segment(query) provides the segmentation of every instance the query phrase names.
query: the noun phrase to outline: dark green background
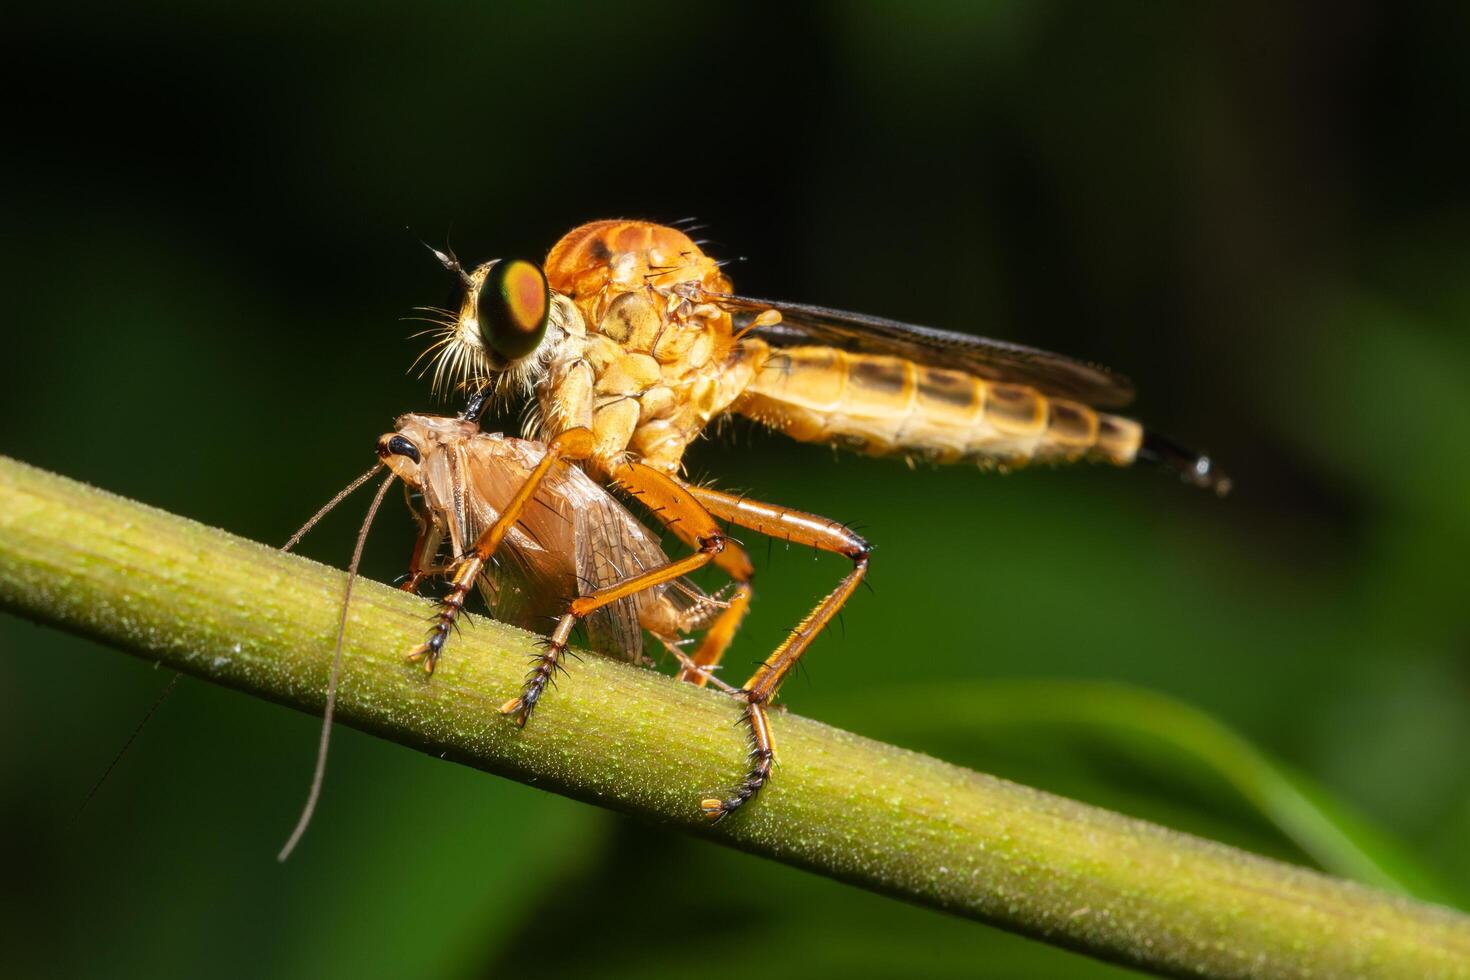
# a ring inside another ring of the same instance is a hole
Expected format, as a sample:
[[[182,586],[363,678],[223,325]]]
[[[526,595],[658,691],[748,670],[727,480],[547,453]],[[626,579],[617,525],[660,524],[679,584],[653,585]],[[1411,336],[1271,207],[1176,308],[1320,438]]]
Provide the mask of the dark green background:
[[[564,230],[591,217],[698,218],[746,291],[834,305],[1041,345],[1113,364],[1136,378],[1141,419],[1213,452],[1236,477],[1237,494],[1222,503],[1155,472],[1084,469],[993,476],[845,457],[742,429],[695,448],[692,473],[861,525],[877,546],[871,584],[785,692],[794,710],[1026,782],[1285,858],[1311,861],[1243,792],[1261,772],[1231,784],[1178,716],[1135,711],[1129,690],[1095,694],[1089,723],[1066,679],[1113,681],[1189,705],[1229,727],[1361,823],[1360,852],[1429,897],[1470,904],[1470,624],[1465,557],[1469,549],[1470,155],[1465,138],[1470,20],[1467,6],[1074,4],[1015,2],[732,9],[668,3],[506,9],[503,5],[103,7],[69,16],[8,13],[4,44],[4,344],[0,364],[0,451],[262,541],[278,542],[367,462],[397,412],[434,407],[424,383],[403,373],[418,349],[401,317],[446,295],[445,277],[415,239],[450,243],[467,259],[542,253]],[[291,864],[272,860],[304,796],[317,720],[187,679],[77,822],[75,808],[167,678],[147,664],[8,616],[0,621],[0,826],[4,842],[0,938],[9,973],[65,975],[479,976],[573,972],[725,976],[1119,976],[1127,972],[733,853],[342,731],[315,826]],[[741,675],[843,570],[842,560],[757,545],[760,595],[729,664]],[[391,578],[406,561],[411,525],[395,505],[368,548],[368,574]],[[308,539],[307,554],[344,563],[361,502]]]

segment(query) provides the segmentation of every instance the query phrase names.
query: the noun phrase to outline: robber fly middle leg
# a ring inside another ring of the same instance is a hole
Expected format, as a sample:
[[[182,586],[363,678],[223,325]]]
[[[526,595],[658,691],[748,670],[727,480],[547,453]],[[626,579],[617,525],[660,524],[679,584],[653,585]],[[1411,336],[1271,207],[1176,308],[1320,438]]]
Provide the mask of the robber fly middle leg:
[[[572,600],[532,666],[521,693],[501,706],[500,712],[513,716],[518,724],[524,726],[559,668],[573,627],[578,620],[614,602],[680,578],[712,563],[742,570],[751,566],[739,545],[729,541],[717,522],[682,485],[640,463],[622,462],[610,467],[620,482],[696,548],[694,553],[635,575]]]
[[[517,522],[552,467],[562,460],[583,460],[591,455],[594,443],[591,431],[585,428],[574,428],[563,433],[547,444],[546,452],[492,525],[486,528],[468,551],[454,562],[450,590],[443,600],[426,640],[409,652],[408,659],[415,662],[422,661],[426,672],[432,672],[469,592],[509,531]]]
[[[715,524],[715,518],[700,501],[701,489],[683,483],[645,464],[626,462],[610,468],[615,479],[626,492],[642,503],[657,520],[687,544],[698,547],[694,529]],[[715,564],[735,581],[736,587],[722,611],[708,627],[700,644],[693,654],[684,660],[678,678],[704,687],[731,643],[749,608],[754,567],[744,549],[728,539],[724,548],[714,559]]]

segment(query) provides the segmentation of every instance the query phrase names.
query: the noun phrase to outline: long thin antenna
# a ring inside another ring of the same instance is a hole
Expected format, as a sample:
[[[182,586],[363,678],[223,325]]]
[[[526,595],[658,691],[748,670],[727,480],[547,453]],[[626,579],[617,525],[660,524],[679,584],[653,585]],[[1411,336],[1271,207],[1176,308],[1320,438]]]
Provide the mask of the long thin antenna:
[[[181,672],[175,671],[172,676],[116,755],[98,779],[78,808],[72,819],[73,824],[80,818],[82,813],[101,788],[115,768],[119,764],[155,713],[172,692],[182,676]]]
[[[160,707],[172,693],[182,676],[182,672],[175,671],[165,686],[111,762],[106,768],[78,808],[73,818],[73,822],[79,819],[87,806],[100,790]],[[335,496],[312,516],[280,549],[283,553],[291,551],[307,533],[329,512],[373,476],[381,464],[376,464]]]
[[[394,478],[391,472],[381,485],[370,506],[357,539],[349,569],[340,615],[328,687],[317,758],[309,793],[295,828],[277,856],[279,862],[286,861],[304,834],[312,819],[323,783],[335,707],[350,599],[367,536],[375,516]],[[370,478],[376,467],[357,482]]]
[[[382,464],[378,463],[357,478],[322,507],[297,531],[290,538],[281,548],[281,552],[290,552],[309,531],[334,508],[371,478]]]

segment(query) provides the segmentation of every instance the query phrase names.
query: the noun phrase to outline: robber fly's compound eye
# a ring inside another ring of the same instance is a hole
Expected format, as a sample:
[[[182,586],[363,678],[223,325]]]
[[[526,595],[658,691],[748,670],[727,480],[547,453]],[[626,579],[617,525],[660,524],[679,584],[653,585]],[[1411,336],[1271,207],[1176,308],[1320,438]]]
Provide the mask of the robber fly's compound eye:
[[[489,269],[478,294],[476,314],[482,336],[499,356],[509,362],[529,355],[539,346],[545,334],[550,315],[550,294],[548,282],[542,269],[534,263],[519,259],[507,259],[499,262]]]
[[[400,435],[392,435],[379,444],[379,456],[393,455],[406,457],[416,464],[420,463],[421,459],[419,451],[415,445],[408,439]]]

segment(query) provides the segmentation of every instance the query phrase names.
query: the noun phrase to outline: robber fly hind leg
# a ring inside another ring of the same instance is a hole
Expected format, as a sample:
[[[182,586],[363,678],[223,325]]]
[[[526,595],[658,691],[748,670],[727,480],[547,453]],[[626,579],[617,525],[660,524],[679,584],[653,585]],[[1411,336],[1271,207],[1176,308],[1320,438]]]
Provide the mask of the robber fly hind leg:
[[[702,520],[715,518],[768,535],[844,555],[854,562],[852,570],[767,659],[735,695],[745,703],[743,718],[749,729],[751,745],[747,775],[729,797],[703,799],[700,810],[712,821],[721,819],[753,798],[770,779],[775,759],[775,747],[768,716],[770,705],[784,680],[819,633],[841,608],[865,576],[870,548],[865,540],[841,524],[818,516],[680,482],[642,464],[627,463],[614,472],[619,483],[677,535],[688,541],[694,525],[687,523],[692,513]],[[748,557],[731,542],[726,552],[715,560],[738,582],[735,593],[680,676],[699,683],[708,678],[708,670],[720,661],[749,605],[752,570]]]
[[[751,800],[770,779],[775,757],[775,746],[768,719],[768,708],[786,677],[824,627],[834,618],[865,576],[871,548],[865,540],[840,523],[813,515],[703,488],[687,488],[710,513],[723,520],[774,537],[847,556],[854,565],[837,587],[810,612],[744,684],[745,716],[751,738],[750,767],[743,782],[725,799],[713,798],[702,800],[701,810],[712,822],[721,819]]]
[[[426,672],[432,672],[469,592],[509,531],[514,526],[553,466],[560,461],[586,459],[591,453],[594,439],[588,429],[576,428],[559,435],[548,444],[544,455],[496,520],[479,536],[473,547],[455,561],[449,591],[442,600],[427,639],[408,653],[408,660],[416,662],[422,661]]]

